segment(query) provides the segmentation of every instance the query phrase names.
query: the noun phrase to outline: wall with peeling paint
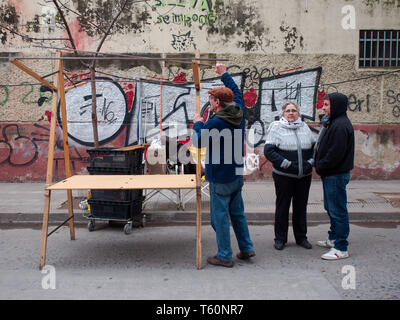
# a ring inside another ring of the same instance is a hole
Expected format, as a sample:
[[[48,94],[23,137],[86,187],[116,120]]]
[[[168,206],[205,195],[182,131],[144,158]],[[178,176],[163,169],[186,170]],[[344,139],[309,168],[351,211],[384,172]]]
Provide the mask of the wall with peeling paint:
[[[360,69],[358,65],[359,29],[387,29],[400,30],[400,1],[339,1],[335,0],[283,1],[197,0],[156,0],[136,6],[122,15],[118,30],[105,41],[102,52],[135,53],[152,57],[192,57],[195,49],[199,49],[204,57],[227,58],[228,68],[243,91],[246,104],[247,129],[254,129],[253,141],[247,140],[247,180],[271,179],[271,166],[261,152],[269,123],[278,117],[281,105],[290,99],[299,102],[303,119],[308,122],[316,134],[319,129],[320,105],[324,92],[341,91],[349,96],[348,114],[356,131],[356,145],[355,168],[352,172],[353,178],[366,179],[400,179],[400,72],[346,83],[340,82],[378,75],[395,69]],[[156,61],[136,61],[116,60],[98,62],[99,97],[98,104],[99,132],[103,146],[122,146],[137,143],[138,134],[150,137],[158,134],[161,122],[165,134],[171,137],[188,135],[194,110],[194,97],[190,64]],[[44,181],[47,156],[51,93],[8,62],[0,59],[0,181]],[[60,28],[59,17],[53,17],[54,9],[42,7],[42,1],[26,1],[0,0],[0,56],[51,56],[51,51],[32,47],[33,42],[12,34],[10,30],[35,38],[66,37],[66,32]],[[93,142],[88,108],[90,91],[88,84],[73,90],[72,82],[81,81],[88,77],[87,71],[78,61],[65,61],[66,87],[71,89],[67,94],[67,103],[72,164],[74,173],[85,172],[88,161],[86,150]],[[66,17],[78,48],[82,50],[95,50],[100,40],[95,28],[83,32],[74,13],[70,12]],[[104,29],[115,13],[105,4],[103,8],[90,7],[91,1],[71,0],[64,2],[83,14],[96,9],[105,19],[94,21]],[[207,117],[207,88],[221,84],[210,69],[202,69],[202,114]],[[39,60],[22,61],[41,75],[53,73],[54,61]],[[63,175],[62,130],[57,127],[56,174],[60,179]],[[342,25],[343,18],[342,7],[352,5],[355,9],[355,29],[345,30]],[[47,40],[45,45],[64,46],[63,41]],[[6,84],[27,84],[24,86],[7,86]],[[8,30],[1,26],[8,21]]]

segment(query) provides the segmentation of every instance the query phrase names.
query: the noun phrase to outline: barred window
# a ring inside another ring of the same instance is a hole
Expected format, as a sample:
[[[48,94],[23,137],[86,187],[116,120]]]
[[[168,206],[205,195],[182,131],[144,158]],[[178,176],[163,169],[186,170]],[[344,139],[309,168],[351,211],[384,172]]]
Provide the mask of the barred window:
[[[370,67],[380,68],[400,67],[400,56],[399,52],[400,48],[400,30],[360,30],[359,53],[359,67]]]

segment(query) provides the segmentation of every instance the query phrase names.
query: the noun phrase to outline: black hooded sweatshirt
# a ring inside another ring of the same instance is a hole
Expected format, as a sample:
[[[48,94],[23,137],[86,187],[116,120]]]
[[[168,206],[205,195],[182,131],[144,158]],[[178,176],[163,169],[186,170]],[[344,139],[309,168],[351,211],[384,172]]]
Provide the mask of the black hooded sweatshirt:
[[[322,177],[336,175],[350,172],[354,166],[354,130],[352,124],[348,118],[346,113],[348,104],[348,97],[340,93],[332,93],[328,95],[331,104],[330,111],[330,117],[326,128],[322,133],[318,144],[315,156],[315,162],[316,172]]]

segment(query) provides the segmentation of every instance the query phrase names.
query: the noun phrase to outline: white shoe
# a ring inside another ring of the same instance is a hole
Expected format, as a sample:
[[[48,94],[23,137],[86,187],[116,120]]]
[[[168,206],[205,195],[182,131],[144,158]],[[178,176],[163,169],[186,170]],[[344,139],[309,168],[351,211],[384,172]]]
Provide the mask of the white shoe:
[[[335,243],[335,240],[331,240],[327,239],[326,240],[318,241],[317,244],[318,246],[328,248],[333,248]]]
[[[330,251],[322,255],[321,258],[327,260],[335,260],[347,258],[349,257],[348,251],[341,251],[334,248],[331,248]]]

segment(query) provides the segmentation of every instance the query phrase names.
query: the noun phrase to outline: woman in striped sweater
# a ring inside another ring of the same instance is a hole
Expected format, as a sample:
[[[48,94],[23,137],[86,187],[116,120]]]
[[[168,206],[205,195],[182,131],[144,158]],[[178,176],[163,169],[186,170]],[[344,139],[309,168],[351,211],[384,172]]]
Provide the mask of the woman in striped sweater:
[[[292,221],[294,236],[297,244],[307,249],[313,248],[307,239],[307,228],[306,215],[307,205],[312,176],[313,154],[313,149],[315,142],[315,138],[307,124],[301,120],[298,106],[295,103],[291,102],[285,104],[282,108],[282,116],[280,120],[272,122],[269,126],[264,150],[264,154],[269,161],[273,164],[273,178],[275,186],[276,198],[275,221],[274,227],[275,235],[275,249],[282,250],[287,242],[288,232],[289,209],[292,201],[293,214]]]

